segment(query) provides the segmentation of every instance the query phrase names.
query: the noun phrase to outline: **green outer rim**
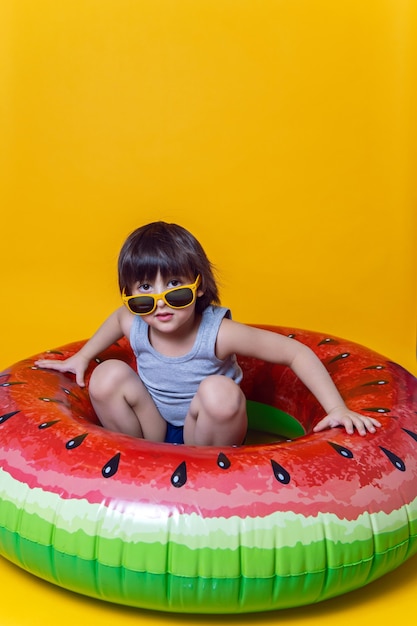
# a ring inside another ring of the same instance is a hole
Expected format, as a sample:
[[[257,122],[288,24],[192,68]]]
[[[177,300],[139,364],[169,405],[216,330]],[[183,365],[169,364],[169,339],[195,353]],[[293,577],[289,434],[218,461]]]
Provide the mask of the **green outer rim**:
[[[0,543],[3,547],[1,554],[13,562],[41,578],[75,592],[95,598],[138,608],[189,613],[244,613],[288,608],[310,604],[346,593],[371,582],[400,565],[417,549],[416,537],[395,547],[388,553],[375,554],[372,558],[333,569],[327,568],[314,572],[306,572],[297,576],[275,576],[264,578],[247,578],[242,576],[235,578],[180,577],[169,573],[157,574],[133,571],[123,567],[109,567],[95,560],[88,560],[75,556],[71,556],[35,542],[23,539],[16,533],[0,528]]]

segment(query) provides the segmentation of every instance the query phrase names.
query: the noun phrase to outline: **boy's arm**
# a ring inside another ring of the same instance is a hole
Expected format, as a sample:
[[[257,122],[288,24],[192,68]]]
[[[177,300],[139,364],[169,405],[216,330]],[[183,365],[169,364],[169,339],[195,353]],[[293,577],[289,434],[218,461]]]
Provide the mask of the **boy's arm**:
[[[374,432],[380,424],[377,420],[361,415],[349,410],[323,364],[311,349],[297,341],[276,333],[238,323],[225,318],[220,326],[216,353],[219,358],[225,358],[228,354],[237,353],[246,356],[258,358],[269,362],[282,364],[291,368],[298,377],[314,395],[328,415],[315,426],[315,433],[329,427],[344,426],[348,433],[352,433],[355,427],[362,436],[368,431]]]
[[[128,336],[132,322],[133,316],[129,313],[125,307],[121,307],[109,316],[94,334],[84,345],[79,351],[67,359],[63,360],[51,359],[40,359],[34,363],[38,367],[56,370],[62,372],[70,372],[75,374],[77,383],[81,386],[85,386],[84,376],[90,362],[95,357],[123,336]]]
[[[297,342],[302,348],[297,347],[295,356],[290,365],[293,370],[314,395],[326,412],[326,416],[314,427],[314,432],[318,432],[328,428],[343,426],[349,434],[353,434],[355,427],[360,435],[365,435],[367,431],[374,433],[380,425],[379,420],[361,415],[353,411],[349,410],[325,367],[316,355],[307,347]]]

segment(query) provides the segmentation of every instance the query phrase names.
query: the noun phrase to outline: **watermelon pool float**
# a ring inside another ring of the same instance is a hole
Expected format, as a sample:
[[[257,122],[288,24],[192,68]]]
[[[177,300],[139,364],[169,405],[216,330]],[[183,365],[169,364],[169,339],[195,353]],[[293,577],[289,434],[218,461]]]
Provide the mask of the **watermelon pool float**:
[[[252,432],[248,443],[240,447],[196,447],[150,442],[107,431],[100,426],[89,401],[88,388],[78,388],[72,375],[37,368],[33,363],[52,354],[43,353],[17,363],[0,374],[0,555],[39,577],[78,593],[120,604],[156,610],[195,613],[237,613],[272,610],[315,603],[356,589],[395,569],[417,552],[417,380],[411,373],[369,349],[337,337],[287,328],[262,326],[272,331],[292,336],[311,347],[326,366],[349,407],[368,416],[377,416],[383,426],[374,435],[348,435],[341,427],[314,434],[311,429],[323,416],[323,409],[288,368],[248,358],[239,358],[244,374],[243,389],[246,394]],[[127,342],[121,341],[101,355],[99,360],[119,358],[135,364]],[[67,358],[81,347],[82,341],[55,350],[56,358]]]

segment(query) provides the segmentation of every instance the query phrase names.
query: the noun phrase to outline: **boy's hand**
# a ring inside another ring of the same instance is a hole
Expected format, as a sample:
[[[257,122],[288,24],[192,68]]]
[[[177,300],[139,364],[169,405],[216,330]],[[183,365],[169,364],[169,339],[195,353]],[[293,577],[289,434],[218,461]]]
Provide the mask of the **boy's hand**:
[[[78,353],[65,360],[47,359],[40,359],[35,361],[35,365],[40,368],[50,369],[65,373],[68,372],[75,374],[77,384],[81,387],[85,386],[84,376],[90,361]]]
[[[353,434],[355,428],[362,437],[368,433],[366,432],[374,433],[382,425],[379,421],[373,418],[363,416],[350,410],[345,406],[340,406],[333,409],[314,427],[313,432],[319,432],[328,428],[333,428],[339,426],[343,426],[348,434]]]

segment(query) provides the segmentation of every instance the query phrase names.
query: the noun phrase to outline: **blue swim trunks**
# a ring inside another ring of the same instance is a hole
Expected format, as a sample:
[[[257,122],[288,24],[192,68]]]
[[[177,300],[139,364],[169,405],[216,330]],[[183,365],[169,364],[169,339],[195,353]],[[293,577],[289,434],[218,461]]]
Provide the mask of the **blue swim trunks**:
[[[167,428],[165,440],[166,443],[179,444],[184,444],[183,433],[183,426],[176,426],[171,424],[167,421]]]

